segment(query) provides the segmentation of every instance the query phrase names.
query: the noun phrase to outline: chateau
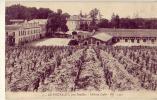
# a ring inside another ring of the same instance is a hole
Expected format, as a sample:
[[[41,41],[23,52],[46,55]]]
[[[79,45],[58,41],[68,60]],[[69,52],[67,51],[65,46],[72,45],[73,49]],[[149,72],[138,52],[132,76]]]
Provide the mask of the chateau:
[[[70,31],[73,31],[81,29],[81,27],[82,27],[86,28],[87,26],[87,29],[90,24],[92,20],[93,19],[89,16],[91,15],[84,14],[84,16],[80,10],[80,14],[78,15],[71,15],[70,18],[67,19],[67,25]],[[96,24],[99,23],[99,22],[101,18],[100,17],[100,13],[99,13],[97,18],[96,19]]]

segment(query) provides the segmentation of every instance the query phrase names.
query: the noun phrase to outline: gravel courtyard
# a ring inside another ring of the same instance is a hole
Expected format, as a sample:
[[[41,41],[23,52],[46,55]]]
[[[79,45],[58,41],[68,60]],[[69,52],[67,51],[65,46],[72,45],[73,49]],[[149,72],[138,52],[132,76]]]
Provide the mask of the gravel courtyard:
[[[40,39],[42,40],[32,42],[27,44],[27,45],[36,46],[68,46],[68,44],[71,39],[63,38],[47,38],[45,39]]]

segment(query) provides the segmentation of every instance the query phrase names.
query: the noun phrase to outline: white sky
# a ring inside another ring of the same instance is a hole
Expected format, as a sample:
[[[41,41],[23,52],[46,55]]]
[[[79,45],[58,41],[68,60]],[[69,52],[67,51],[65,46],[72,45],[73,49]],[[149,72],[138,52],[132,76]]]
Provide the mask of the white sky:
[[[82,13],[89,13],[90,10],[94,8],[98,8],[103,16],[103,18],[105,18],[110,19],[113,12],[121,17],[128,17],[128,16],[132,17],[138,13],[139,18],[140,17],[149,18],[157,18],[157,2],[154,1],[150,2],[141,2],[143,1],[135,2],[123,2],[125,1],[117,2],[101,2],[103,1],[96,2],[92,1],[94,2],[66,2],[60,1],[56,2],[48,1],[17,1],[13,0],[15,1],[8,1],[6,2],[6,6],[9,6],[13,4],[20,4],[29,7],[35,7],[39,8],[41,7],[45,8],[49,8],[54,11],[56,11],[58,9],[62,9],[63,12],[66,12],[70,14],[70,15],[79,14],[81,9],[82,11]]]

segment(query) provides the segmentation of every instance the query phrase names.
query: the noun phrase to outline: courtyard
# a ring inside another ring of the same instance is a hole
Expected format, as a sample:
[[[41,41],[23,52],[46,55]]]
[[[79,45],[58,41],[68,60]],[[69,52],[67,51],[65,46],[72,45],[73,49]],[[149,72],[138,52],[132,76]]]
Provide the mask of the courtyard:
[[[68,42],[69,43],[71,39],[63,38],[47,38],[43,39],[36,41],[31,42],[26,45],[37,46],[68,46]]]

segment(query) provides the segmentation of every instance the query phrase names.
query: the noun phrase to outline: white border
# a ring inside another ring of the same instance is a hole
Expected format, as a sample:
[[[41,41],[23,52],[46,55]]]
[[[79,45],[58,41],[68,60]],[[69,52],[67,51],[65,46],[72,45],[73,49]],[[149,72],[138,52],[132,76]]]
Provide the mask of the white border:
[[[4,35],[5,31],[5,18],[4,20],[5,16],[5,1],[4,0],[0,0],[0,100],[5,100],[5,33]]]
[[[1,37],[0,42],[0,100],[5,100],[5,2],[4,0],[0,0],[0,39]],[[157,0],[17,0],[20,1],[45,1],[43,2],[48,1],[56,1],[60,2],[63,1],[68,2],[66,1],[71,2],[71,1],[74,2],[95,2],[93,1],[101,2],[105,2],[103,1],[108,2],[157,2]],[[65,100],[65,99],[69,100],[70,98],[70,100],[74,99],[79,100],[79,98],[81,99],[83,98],[78,97],[74,98],[75,97],[71,97],[65,98],[66,97],[62,97],[59,99]],[[131,99],[126,97],[127,98],[122,98],[125,100],[129,100],[127,99],[131,100]],[[60,98],[56,97],[53,99],[57,100]],[[16,0],[5,0],[8,1],[18,1]],[[139,99],[143,99],[144,100],[144,95],[143,97],[142,95],[143,98],[139,98]],[[109,98],[112,99],[113,100],[113,99],[117,99],[119,98]],[[97,98],[95,97],[92,99],[99,99]],[[98,98],[100,99],[105,99],[100,97]],[[84,98],[83,99],[88,99],[86,98],[88,97]],[[88,100],[89,98],[91,99],[93,98],[89,97]],[[157,98],[155,99],[153,100],[157,100]],[[145,98],[146,99],[148,100],[148,98]],[[18,99],[21,100],[21,98]],[[106,99],[110,99],[108,98],[106,98]],[[20,94],[19,97],[21,96]],[[156,13],[155,11],[154,13]],[[131,98],[133,99],[135,98]]]

